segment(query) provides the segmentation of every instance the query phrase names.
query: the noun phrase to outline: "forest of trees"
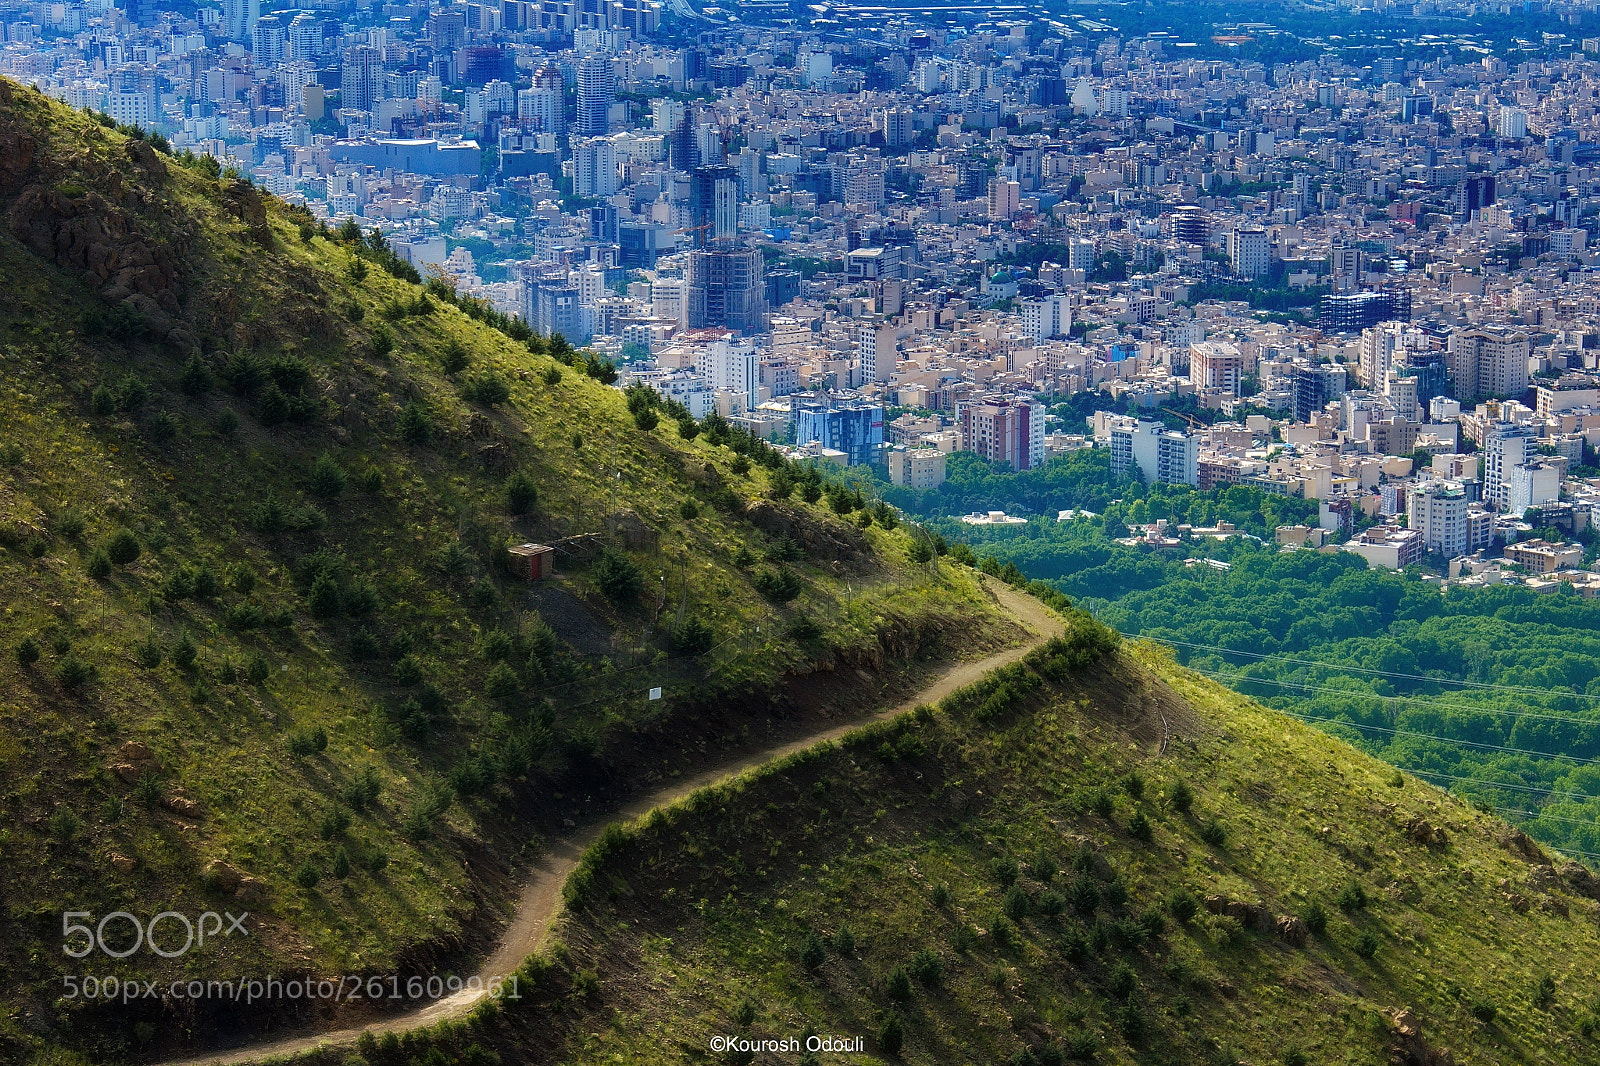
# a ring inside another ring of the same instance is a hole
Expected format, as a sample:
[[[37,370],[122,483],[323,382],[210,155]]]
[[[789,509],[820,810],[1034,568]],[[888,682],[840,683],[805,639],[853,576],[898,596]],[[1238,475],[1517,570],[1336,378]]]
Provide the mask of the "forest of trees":
[[[1600,605],[1570,592],[1542,596],[1517,587],[1447,590],[1412,573],[1371,570],[1349,552],[1280,551],[1270,538],[1277,524],[1315,523],[1316,503],[1240,487],[1202,492],[1188,487],[1112,481],[1105,449],[1073,453],[1021,475],[1000,471],[971,455],[952,456],[947,484],[928,493],[886,487],[883,494],[947,538],[1047,582],[1120,631],[1170,642],[1181,661],[1286,712],[1311,720],[1381,757],[1494,809],[1548,842],[1600,859]],[[1160,519],[1206,527],[1227,520],[1251,537],[1187,542],[1180,548],[1155,551],[1116,544],[1129,526]],[[964,526],[954,516],[990,508],[1031,516],[1025,526]],[[1063,508],[1088,509],[1096,516],[1056,522]]]

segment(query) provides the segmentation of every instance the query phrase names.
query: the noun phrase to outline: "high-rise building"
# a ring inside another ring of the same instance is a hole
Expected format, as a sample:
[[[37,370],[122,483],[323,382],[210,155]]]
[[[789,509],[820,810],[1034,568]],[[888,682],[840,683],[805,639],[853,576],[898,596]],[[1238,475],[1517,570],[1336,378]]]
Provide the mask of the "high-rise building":
[[[1197,485],[1199,438],[1190,433],[1166,429],[1165,424],[1116,415],[1109,420],[1109,440],[1112,477],[1122,478],[1137,475],[1147,483],[1163,482],[1177,484]]]
[[[1486,429],[1484,444],[1484,499],[1503,510],[1510,503],[1512,471],[1527,462],[1536,452],[1537,431],[1530,425],[1507,422],[1494,422]]]
[[[1527,112],[1521,108],[1506,105],[1502,105],[1499,111],[1496,131],[1500,137],[1511,139],[1521,139],[1527,137]]]
[[[1345,294],[1329,293],[1321,296],[1319,306],[1319,327],[1323,333],[1342,333],[1357,332],[1386,321],[1409,321],[1411,316],[1411,302],[1409,289],[1395,288]]]
[[[1462,221],[1469,221],[1474,212],[1494,204],[1496,199],[1495,177],[1490,174],[1464,176],[1456,186],[1454,204],[1454,213],[1456,218]]]
[[[287,57],[287,26],[283,18],[276,14],[269,14],[258,18],[251,32],[253,62],[258,69],[276,66],[284,62]]]
[[[1446,359],[1455,397],[1464,401],[1487,397],[1516,398],[1528,389],[1531,340],[1524,331],[1491,325],[1454,331],[1448,339]]]
[[[1220,389],[1231,395],[1239,395],[1240,384],[1250,369],[1250,360],[1237,346],[1230,343],[1217,341],[1204,341],[1190,345],[1189,356],[1189,377],[1196,387],[1203,389]]]
[[[1259,226],[1241,225],[1230,231],[1228,237],[1228,254],[1234,276],[1245,278],[1257,278],[1267,275],[1270,267],[1268,235],[1265,229]]]
[[[989,461],[1009,463],[1013,470],[1028,470],[1043,464],[1045,459],[1043,439],[1044,406],[1036,401],[1004,397],[989,397],[959,405],[958,418],[962,450],[972,452]]]
[[[618,191],[618,172],[615,147],[610,140],[603,138],[593,138],[573,143],[573,194],[580,197],[597,198],[609,197]]]
[[[857,342],[862,382],[887,382],[895,367],[898,345],[895,328],[890,324],[868,322],[857,326]]]
[[[1025,299],[1020,302],[1024,334],[1036,341],[1069,336],[1071,332],[1072,320],[1070,297],[1064,294],[1054,294],[1035,299]]]
[[[988,181],[988,218],[996,220],[1008,220],[1019,210],[1021,187],[1019,183],[996,177]]]
[[[1471,552],[1467,495],[1460,484],[1436,479],[1423,481],[1412,489],[1407,498],[1407,525],[1411,529],[1420,531],[1427,550],[1441,552],[1448,560]]]
[[[559,88],[534,87],[517,91],[517,116],[519,124],[526,130],[558,134],[565,132],[563,93]]]
[[[341,104],[343,108],[361,111],[371,111],[382,97],[383,85],[383,60],[381,51],[369,45],[356,45],[346,50],[341,75]]]
[[[1320,411],[1329,403],[1343,396],[1346,386],[1346,372],[1344,366],[1337,364],[1326,364],[1311,366],[1296,363],[1291,370],[1294,415],[1296,422],[1307,423],[1313,414]]]
[[[758,351],[751,342],[722,340],[703,347],[696,357],[696,371],[716,390],[732,392],[742,397],[749,408],[757,404],[757,390],[760,384]]]
[[[791,400],[791,411],[796,430],[795,439],[801,445],[818,443],[821,447],[845,453],[848,465],[866,465],[875,461],[881,452],[884,441],[884,412],[881,406],[870,404],[835,405],[825,399],[802,399],[797,397]]]
[[[886,147],[896,149],[908,146],[915,140],[914,114],[910,108],[896,107],[883,110],[879,113]]]
[[[693,242],[696,247],[704,248],[719,240],[728,240],[736,237],[738,230],[738,169],[732,166],[721,164],[697,167],[690,174],[689,211]]]
[[[229,40],[241,43],[251,42],[255,26],[261,15],[261,7],[260,0],[222,0],[222,27]]]
[[[1169,235],[1172,239],[1186,243],[1204,246],[1209,239],[1209,220],[1204,210],[1198,206],[1185,204],[1175,207],[1168,217]]]
[[[1343,293],[1353,292],[1359,288],[1363,266],[1363,254],[1361,249],[1349,244],[1341,234],[1332,239],[1330,251],[1329,274],[1334,292]]]
[[[576,94],[577,98],[575,130],[581,136],[605,136],[609,131],[609,112],[614,97],[615,77],[613,64],[610,56],[588,56],[578,63]]]
[[[690,329],[720,326],[748,333],[761,329],[765,308],[762,253],[756,249],[704,249],[690,251],[687,274],[687,318]]]
[[[1428,335],[1421,329],[1400,321],[1390,321],[1364,329],[1361,335],[1358,364],[1361,382],[1368,390],[1383,391],[1392,371],[1404,365],[1407,351],[1419,349],[1426,350],[1430,343]]]

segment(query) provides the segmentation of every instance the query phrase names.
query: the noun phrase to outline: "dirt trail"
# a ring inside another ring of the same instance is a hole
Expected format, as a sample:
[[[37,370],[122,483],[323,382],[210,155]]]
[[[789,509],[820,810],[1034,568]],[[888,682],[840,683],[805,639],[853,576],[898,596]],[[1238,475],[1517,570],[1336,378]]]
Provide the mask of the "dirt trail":
[[[604,821],[585,826],[551,843],[528,870],[513,918],[495,951],[477,972],[482,983],[514,973],[526,957],[539,949],[560,915],[563,884],[582,856],[608,823],[637,819],[655,808],[675,802],[693,792],[778,758],[828,740],[835,740],[868,723],[896,715],[924,703],[934,703],[998,667],[1016,661],[1049,638],[1063,632],[1063,624],[1038,601],[999,582],[985,579],[985,586],[1032,634],[1027,643],[992,654],[979,661],[953,664],[902,704],[749,755],[743,756],[634,799]],[[419,1009],[343,1029],[256,1041],[242,1048],[168,1062],[159,1066],[230,1066],[297,1054],[321,1047],[351,1045],[363,1034],[402,1033],[466,1013],[486,994],[481,991],[463,991]]]

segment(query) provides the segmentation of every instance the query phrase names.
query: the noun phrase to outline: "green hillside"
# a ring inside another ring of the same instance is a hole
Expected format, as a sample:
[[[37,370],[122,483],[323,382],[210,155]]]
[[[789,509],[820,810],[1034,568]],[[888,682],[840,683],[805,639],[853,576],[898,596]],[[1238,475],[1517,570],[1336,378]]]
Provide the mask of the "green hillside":
[[[1600,886],[1583,866],[1549,856],[1498,819],[1175,665],[1161,650],[1133,644],[1104,655],[1106,632],[1077,615],[1069,635],[945,702],[694,797],[605,839],[576,879],[562,945],[528,968],[542,999],[434,1038],[448,1056],[494,1049],[505,1059],[582,1063],[830,1061],[776,1053],[714,1052],[712,1038],[863,1037],[867,1054],[846,1061],[928,1063],[1581,1063],[1597,1057]],[[365,1054],[383,1066],[426,1047],[377,1044]]]
[[[265,1011],[231,1017],[61,1003],[61,977],[460,971],[491,940],[540,844],[643,786],[833,718],[878,707],[936,660],[975,658],[1020,636],[961,567],[935,567],[887,508],[873,508],[728,426],[607,388],[610,369],[434,282],[422,287],[379,239],[328,230],[205,160],[172,158],[143,140],[0,80],[0,273],[8,283],[0,324],[0,583],[0,1061],[66,1046],[109,1062],[291,1019]],[[230,907],[255,915],[252,933],[170,961],[149,953],[78,963],[63,955],[63,912],[198,913]],[[559,545],[554,579],[518,581],[509,545]]]

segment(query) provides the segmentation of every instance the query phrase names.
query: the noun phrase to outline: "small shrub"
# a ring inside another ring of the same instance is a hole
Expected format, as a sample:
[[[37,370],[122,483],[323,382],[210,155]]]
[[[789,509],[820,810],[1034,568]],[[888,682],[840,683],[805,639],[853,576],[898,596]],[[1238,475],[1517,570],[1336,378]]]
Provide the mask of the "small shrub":
[[[307,891],[314,889],[321,879],[321,872],[313,861],[307,860],[295,873],[294,880],[297,885]]]
[[[1107,992],[1116,999],[1125,999],[1132,994],[1138,988],[1138,976],[1127,962],[1120,962],[1112,969],[1107,982]]]
[[[1470,1003],[1468,1009],[1475,1019],[1485,1025],[1493,1025],[1498,1015],[1498,1007],[1494,1002],[1486,999],[1477,999]]]
[[[995,945],[1002,950],[1007,950],[1017,947],[1019,939],[1016,927],[1005,915],[999,914],[994,917],[990,924],[990,935]]]
[[[638,566],[624,553],[609,548],[602,551],[591,568],[590,575],[601,592],[614,603],[623,604],[636,600],[643,587],[643,575]]]
[[[557,366],[551,366],[544,371],[542,375],[543,382],[548,386],[553,386],[559,383],[562,378],[562,370]]]
[[[1369,901],[1367,893],[1360,882],[1352,880],[1345,885],[1336,899],[1336,904],[1347,913],[1359,911],[1365,909]]]
[[[1130,836],[1137,840],[1148,843],[1153,839],[1153,826],[1143,811],[1136,811],[1127,824],[1127,830]]]
[[[509,476],[503,485],[503,494],[506,511],[513,515],[525,515],[533,509],[538,499],[537,485],[527,473],[519,471]]]
[[[878,1047],[884,1054],[892,1056],[898,1055],[903,1046],[904,1031],[898,1015],[891,1013],[886,1017],[878,1032]]]
[[[1199,837],[1204,843],[1219,849],[1225,847],[1227,838],[1225,827],[1216,817],[1212,817],[1201,826],[1198,832]]]
[[[1173,809],[1181,813],[1187,813],[1191,810],[1193,802],[1193,792],[1185,781],[1180,780],[1174,785],[1169,798],[1169,802]]]
[[[930,988],[937,987],[942,980],[944,972],[944,962],[934,950],[924,948],[916,953],[908,963],[907,968],[910,976],[919,983]]]
[[[1302,918],[1311,934],[1321,937],[1326,934],[1329,918],[1327,911],[1319,901],[1312,901],[1303,913]]]
[[[112,536],[105,546],[105,552],[112,563],[119,566],[126,566],[136,561],[142,552],[142,548],[137,538],[130,530],[121,529]]]
[[[31,636],[26,636],[19,643],[16,650],[16,656],[20,665],[26,668],[31,666],[38,662],[42,654],[40,646],[36,639]]]
[[[289,733],[286,741],[287,747],[291,754],[300,757],[306,757],[326,751],[328,740],[325,728],[320,726],[296,728]]]
[[[113,571],[113,564],[106,550],[97,548],[89,557],[85,565],[87,573],[93,578],[103,580],[110,577]]]
[[[699,516],[699,509],[693,500],[684,500],[680,506],[679,510],[680,516],[684,521],[695,521]]]
[[[343,469],[329,452],[324,451],[319,455],[310,472],[308,488],[313,495],[324,498],[332,498],[341,494],[346,487],[347,477]]]
[[[659,425],[660,419],[658,415],[652,408],[642,408],[633,413],[633,419],[637,428],[643,432],[651,432]]]
[[[851,930],[847,925],[841,925],[840,929],[836,932],[832,940],[834,952],[842,957],[850,957],[855,951],[855,939]]]
[[[330,869],[331,876],[337,880],[343,880],[349,876],[352,870],[351,864],[345,849],[341,848],[336,854]]]
[[[1373,931],[1365,929],[1356,940],[1353,949],[1358,956],[1364,959],[1372,959],[1378,952],[1380,945],[1379,939]]]
[[[1020,873],[1016,860],[1005,855],[994,859],[991,863],[991,872],[997,882],[1004,887],[1010,887],[1015,883]]]
[[[351,823],[351,815],[341,807],[335,806],[322,819],[319,826],[319,833],[323,840],[331,840],[344,834],[348,829]]]
[[[58,663],[56,669],[56,679],[63,688],[74,691],[93,681],[97,675],[96,668],[76,654],[69,652]]]
[[[935,885],[932,890],[930,898],[934,906],[941,909],[945,907],[949,904],[951,898],[951,894],[948,886],[942,882]]]
[[[749,1029],[756,1019],[758,1012],[757,1004],[747,996],[740,1003],[733,1012],[733,1019],[737,1027],[741,1029]]]
[[[445,373],[452,376],[467,368],[471,362],[470,355],[458,341],[452,339],[447,343],[440,356],[441,366]]]
[[[896,966],[885,979],[885,993],[889,998],[901,1001],[908,1000],[912,994],[912,989],[910,976],[905,966]]]
[[[406,404],[402,411],[399,422],[399,433],[403,441],[410,444],[419,445],[427,443],[432,434],[432,422],[426,407],[418,401],[413,400]]]
[[[1548,1010],[1554,1002],[1556,995],[1557,987],[1553,976],[1548,973],[1544,973],[1535,984],[1531,998],[1532,1005],[1538,1010]]]
[[[1029,895],[1022,885],[1014,883],[1003,897],[1002,907],[1006,916],[1014,922],[1020,922],[1025,918],[1031,907],[1032,901]]]
[[[1067,1034],[1063,1041],[1063,1047],[1067,1055],[1072,1059],[1078,1061],[1091,1061],[1095,1056],[1099,1047],[1099,1039],[1090,1031],[1078,1030]]]
[[[73,809],[64,803],[55,808],[48,822],[50,834],[56,839],[65,842],[74,839],[82,829],[82,821]]]
[[[1130,798],[1137,800],[1143,797],[1145,790],[1145,783],[1141,774],[1137,770],[1127,773],[1122,780],[1123,789]]]
[[[371,495],[378,495],[383,489],[384,481],[382,472],[377,469],[368,469],[361,477],[362,490]]]
[[[814,933],[807,936],[802,947],[800,958],[803,965],[809,970],[814,970],[820,967],[826,961],[826,951],[820,939]]]
[[[520,682],[515,672],[504,661],[495,665],[486,677],[483,690],[485,695],[492,699],[505,699],[514,696],[520,688]]]
[[[673,653],[682,656],[700,656],[710,651],[715,642],[715,634],[710,625],[697,616],[685,618],[685,621],[670,632],[669,641]]]
[[[259,685],[264,683],[270,675],[270,667],[265,658],[258,653],[252,656],[247,664],[245,674],[246,680],[253,684]]]
[[[757,572],[752,580],[753,585],[763,596],[776,603],[786,603],[796,598],[802,589],[801,580],[795,572],[787,567],[764,567]]]
[[[1179,887],[1170,893],[1167,900],[1167,908],[1169,912],[1178,922],[1186,924],[1196,916],[1199,910],[1199,901],[1194,893],[1185,888]]]
[[[1103,789],[1098,789],[1091,795],[1089,805],[1091,810],[1104,819],[1111,819],[1115,812],[1115,802],[1112,796]]]
[[[1087,916],[1093,913],[1100,904],[1100,891],[1095,881],[1086,874],[1081,874],[1073,881],[1068,893],[1068,899],[1075,911],[1081,915]]]
[[[1048,918],[1054,918],[1063,913],[1066,907],[1066,898],[1059,892],[1053,889],[1041,893],[1038,900],[1038,907],[1041,914]]]

